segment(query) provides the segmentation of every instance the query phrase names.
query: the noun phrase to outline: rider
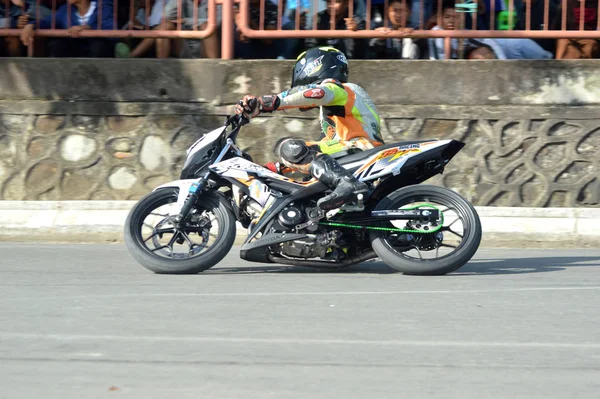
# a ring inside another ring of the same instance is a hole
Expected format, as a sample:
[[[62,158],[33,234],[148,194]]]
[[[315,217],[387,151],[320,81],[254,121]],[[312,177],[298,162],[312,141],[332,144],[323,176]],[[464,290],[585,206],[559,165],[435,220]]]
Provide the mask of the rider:
[[[357,179],[328,154],[351,149],[367,150],[383,144],[380,132],[380,119],[372,101],[366,92],[360,86],[348,82],[348,62],[343,52],[331,47],[315,47],[301,54],[297,59],[293,72],[291,89],[276,95],[266,95],[258,97],[247,95],[236,107],[236,114],[243,114],[250,119],[264,112],[297,108],[305,110],[320,106],[320,120],[323,131],[319,142],[309,142],[299,139],[284,139],[276,147],[276,152],[284,165],[303,174],[309,174],[331,189],[332,193],[318,200],[317,205],[325,211],[340,207],[356,195],[369,193],[368,186]]]

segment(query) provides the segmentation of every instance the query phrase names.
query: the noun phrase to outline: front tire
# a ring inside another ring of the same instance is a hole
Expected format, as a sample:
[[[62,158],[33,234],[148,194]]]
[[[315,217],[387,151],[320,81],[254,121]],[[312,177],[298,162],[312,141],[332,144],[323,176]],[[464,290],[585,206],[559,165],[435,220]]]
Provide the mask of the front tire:
[[[236,232],[235,217],[216,195],[208,193],[203,194],[192,212],[196,213],[198,221],[204,216],[203,223],[208,226],[203,229],[200,222],[184,231],[185,235],[177,233],[174,225],[169,222],[168,215],[155,213],[157,209],[177,202],[178,188],[163,188],[150,193],[143,198],[131,209],[125,224],[124,237],[126,246],[131,255],[144,267],[156,273],[163,274],[195,274],[211,268],[225,257],[233,245]],[[152,235],[146,238],[142,234],[142,227],[148,227],[146,220],[150,215],[157,215],[164,218],[159,224],[160,228],[153,226]],[[183,252],[175,253],[174,245],[181,241],[189,246],[188,253]],[[211,232],[212,223],[218,223],[218,227],[215,233]],[[191,239],[197,235],[201,238],[201,243],[196,243]],[[201,215],[213,215],[214,219],[210,218],[207,225],[205,216]],[[213,236],[215,242],[210,246],[206,245]],[[147,246],[150,242],[154,243],[154,249]],[[166,240],[170,245],[163,245]]]
[[[441,236],[433,236],[433,234],[413,234],[414,238],[411,248],[405,247],[399,248],[394,246],[389,232],[381,231],[371,231],[369,235],[372,247],[382,261],[392,268],[410,275],[444,275],[458,269],[468,262],[475,254],[481,241],[482,231],[480,220],[475,208],[464,198],[455,192],[443,187],[428,185],[415,185],[402,188],[388,195],[379,202],[375,209],[397,209],[412,203],[419,202],[436,203],[453,210],[464,225],[461,236],[449,227],[445,230],[445,226],[440,230]],[[461,241],[450,254],[437,258],[439,248],[443,246],[452,247],[439,240],[447,230],[449,236],[455,235],[461,237]],[[425,251],[435,251],[436,257],[432,259],[424,259],[417,243],[423,242],[422,238],[428,241]],[[420,258],[411,257],[406,254],[408,249],[416,248]]]

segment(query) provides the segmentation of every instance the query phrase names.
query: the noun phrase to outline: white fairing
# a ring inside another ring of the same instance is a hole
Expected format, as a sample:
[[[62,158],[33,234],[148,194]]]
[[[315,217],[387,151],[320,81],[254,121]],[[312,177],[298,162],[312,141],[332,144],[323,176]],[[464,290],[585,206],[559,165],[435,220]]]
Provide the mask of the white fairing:
[[[204,135],[188,148],[187,153],[188,158],[201,149],[214,142],[218,138],[220,137],[223,132],[227,127],[221,127],[214,130]]]
[[[243,178],[247,180],[248,176],[247,172],[255,173],[259,176],[270,176],[279,179],[281,176],[264,167],[240,157],[236,157],[210,166],[209,168],[220,175],[237,178]]]
[[[172,205],[169,210],[169,215],[175,215],[179,213],[189,194],[189,190],[192,184],[200,181],[200,179],[187,179],[183,180],[178,180],[166,183],[155,188],[153,191],[164,188],[168,188],[170,187],[179,189],[177,202]],[[205,134],[187,149],[187,158],[191,157],[194,154],[201,149],[211,144],[220,137],[226,127],[221,127]]]
[[[270,176],[277,179],[281,179],[282,176],[273,172],[268,169],[240,157],[236,157],[216,164],[208,167],[220,175],[234,178],[242,180],[249,180],[249,173],[255,174],[261,177]],[[264,207],[271,197],[270,188],[259,180],[253,180],[248,187],[250,195],[257,203]]]

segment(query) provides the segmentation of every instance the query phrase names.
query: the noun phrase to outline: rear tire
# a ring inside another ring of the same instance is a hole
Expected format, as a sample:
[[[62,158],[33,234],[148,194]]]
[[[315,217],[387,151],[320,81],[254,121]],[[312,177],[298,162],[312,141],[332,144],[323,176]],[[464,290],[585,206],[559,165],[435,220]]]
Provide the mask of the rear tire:
[[[155,191],[145,196],[133,207],[128,216],[125,224],[124,237],[126,246],[131,255],[144,267],[156,273],[163,274],[195,274],[210,268],[222,260],[230,250],[234,243],[236,232],[235,218],[231,211],[222,203],[218,197],[209,193],[203,194],[200,199],[202,208],[213,213],[219,225],[216,242],[204,252],[186,259],[166,258],[150,250],[144,242],[141,231],[146,216],[159,206],[177,201],[178,189],[170,188],[163,188]]]
[[[388,195],[379,202],[375,209],[379,210],[386,209],[396,209],[410,202],[410,198],[429,198],[444,204],[451,205],[464,219],[463,223],[468,227],[464,233],[463,240],[454,252],[441,258],[420,260],[409,257],[393,247],[387,238],[388,233],[384,231],[370,231],[369,235],[372,247],[382,261],[392,268],[410,275],[444,275],[458,269],[468,262],[475,254],[481,241],[482,231],[479,217],[474,207],[464,198],[455,192],[443,187],[428,185],[415,185],[402,188]]]

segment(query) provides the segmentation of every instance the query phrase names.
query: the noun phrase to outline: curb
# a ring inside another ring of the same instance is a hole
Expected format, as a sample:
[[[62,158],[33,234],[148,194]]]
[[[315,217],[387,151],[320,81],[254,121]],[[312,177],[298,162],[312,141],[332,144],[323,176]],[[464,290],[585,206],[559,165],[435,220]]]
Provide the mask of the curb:
[[[129,211],[137,201],[0,201],[0,241],[23,242],[21,241],[97,243],[123,242],[123,226]],[[483,233],[482,246],[493,247],[532,247],[541,248],[571,247],[575,248],[600,247],[600,208],[523,208],[501,207],[476,207],[482,223]],[[236,243],[242,243],[245,238],[245,230],[238,224]]]

